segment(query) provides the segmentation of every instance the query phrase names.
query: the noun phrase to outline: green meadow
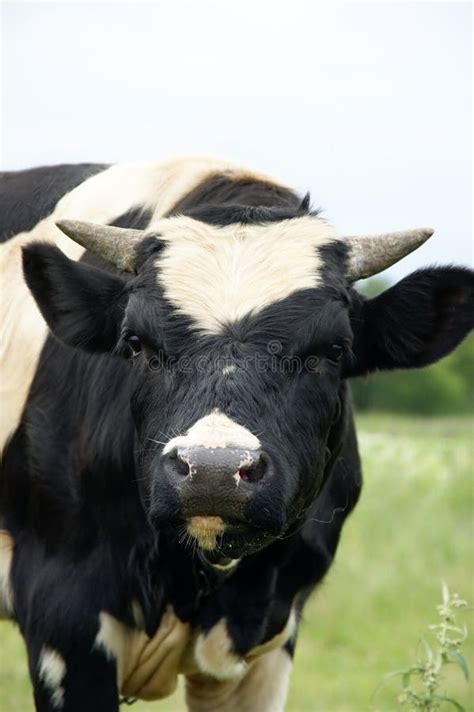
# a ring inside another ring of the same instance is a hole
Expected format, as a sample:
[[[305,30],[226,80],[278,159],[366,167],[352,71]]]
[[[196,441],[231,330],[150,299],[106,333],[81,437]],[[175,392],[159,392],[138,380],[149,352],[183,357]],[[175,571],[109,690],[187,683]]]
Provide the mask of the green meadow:
[[[467,418],[426,418],[371,414],[358,417],[358,431],[364,466],[365,486],[359,505],[346,525],[336,561],[327,578],[308,604],[301,627],[287,708],[287,712],[390,712],[398,710],[397,698],[402,686],[398,679],[386,680],[386,675],[415,661],[420,637],[427,633],[428,624],[437,622],[436,606],[440,601],[443,580],[474,607],[473,538],[473,421]],[[22,641],[15,628],[7,622],[0,625],[0,712],[32,712],[33,708]],[[474,710],[474,691],[459,669],[453,666],[443,678],[444,691],[469,710]],[[184,710],[182,691],[178,691],[173,697],[158,703],[138,703],[129,708],[135,712],[180,712]],[[470,634],[464,648],[469,667],[474,675],[474,617],[472,610],[460,614],[459,620],[467,624]],[[439,709],[454,710],[451,705]]]

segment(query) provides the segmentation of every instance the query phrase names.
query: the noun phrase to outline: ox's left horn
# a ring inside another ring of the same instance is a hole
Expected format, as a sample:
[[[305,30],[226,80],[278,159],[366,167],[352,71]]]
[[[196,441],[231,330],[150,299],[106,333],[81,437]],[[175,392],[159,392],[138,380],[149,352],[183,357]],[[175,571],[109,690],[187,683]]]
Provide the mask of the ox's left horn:
[[[72,220],[61,220],[55,223],[59,229],[70,238],[88,250],[96,254],[112,264],[122,271],[133,272],[134,268],[136,247],[144,238],[144,232],[140,230],[103,225],[87,222]]]
[[[434,230],[429,227],[368,236],[346,237],[349,248],[348,261],[346,271],[347,279],[352,282],[369,277],[381,272],[397,262],[418,248],[433,234]]]

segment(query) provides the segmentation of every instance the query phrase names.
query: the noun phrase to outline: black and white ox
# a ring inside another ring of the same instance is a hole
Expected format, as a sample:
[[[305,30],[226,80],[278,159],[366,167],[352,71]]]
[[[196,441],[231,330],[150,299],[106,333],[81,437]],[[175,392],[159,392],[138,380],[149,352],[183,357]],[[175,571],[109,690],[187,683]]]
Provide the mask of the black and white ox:
[[[37,711],[114,712],[123,698],[159,699],[173,692],[179,673],[186,676],[187,703],[191,711],[276,712],[284,707],[299,619],[306,599],[332,564],[344,520],[359,499],[361,476],[347,379],[382,369],[422,367],[452,351],[473,325],[473,274],[463,267],[427,268],[414,273],[372,300],[355,292],[353,282],[383,270],[424,242],[432,230],[413,230],[379,236],[341,239],[294,191],[279,182],[221,160],[196,157],[155,164],[57,166],[3,175],[0,190],[2,250],[4,372],[2,379],[2,422],[3,472],[0,483],[0,602],[3,614],[17,621],[26,643]]]

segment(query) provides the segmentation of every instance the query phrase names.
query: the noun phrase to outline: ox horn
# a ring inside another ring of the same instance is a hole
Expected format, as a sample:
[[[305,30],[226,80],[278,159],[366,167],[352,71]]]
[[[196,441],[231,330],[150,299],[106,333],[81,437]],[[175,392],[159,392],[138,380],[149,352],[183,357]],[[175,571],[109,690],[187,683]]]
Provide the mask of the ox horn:
[[[141,230],[117,227],[73,220],[61,220],[55,223],[59,229],[70,238],[82,246],[111,263],[122,271],[133,272],[134,268],[136,246],[144,239],[144,232]]]
[[[347,279],[352,282],[369,277],[381,272],[397,262],[418,248],[433,234],[434,230],[430,228],[420,228],[383,234],[362,236],[355,236],[346,238],[349,247],[348,262],[346,270]]]

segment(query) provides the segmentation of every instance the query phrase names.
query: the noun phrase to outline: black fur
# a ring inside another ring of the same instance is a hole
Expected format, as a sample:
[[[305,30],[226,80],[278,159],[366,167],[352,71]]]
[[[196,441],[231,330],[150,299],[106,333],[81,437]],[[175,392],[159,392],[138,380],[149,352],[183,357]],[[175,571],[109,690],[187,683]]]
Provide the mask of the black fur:
[[[218,206],[226,208],[238,205],[242,206],[260,208],[278,208],[284,210],[308,209],[307,199],[303,205],[300,197],[294,191],[267,181],[245,178],[237,179],[221,174],[215,174],[204,181],[173,206],[168,215],[188,214],[202,206]]]
[[[15,553],[12,574],[16,619],[25,637],[38,710],[51,710],[51,700],[37,673],[41,646],[50,645],[66,659],[65,711],[115,712],[118,704],[114,664],[93,648],[101,610],[134,627],[130,603],[136,598],[143,610],[145,629],[150,636],[157,630],[165,606],[171,603],[179,617],[206,632],[225,617],[235,652],[243,655],[281,631],[295,602],[299,616],[306,599],[333,562],[344,521],[357,502],[362,482],[349,393],[344,378],[380,368],[418,367],[449,353],[472,325],[472,273],[459,268],[433,269],[416,273],[373,300],[363,299],[345,281],[342,268],[347,246],[339,243],[321,250],[324,263],[322,286],[295,294],[237,322],[227,324],[221,336],[199,336],[188,319],[174,311],[157,286],[155,260],[162,245],[154,236],[144,242],[137,254],[137,275],[130,278],[83,263],[73,263],[52,245],[32,245],[24,249],[24,276],[54,336],[47,340],[20,426],[5,450],[1,492],[1,523],[15,539]],[[170,433],[182,432],[216,407],[257,434],[273,463],[274,475],[245,508],[250,527],[245,535],[221,539],[221,550],[243,555],[240,565],[229,575],[221,576],[180,542],[180,503],[163,474],[161,441]],[[309,212],[309,202],[278,186],[217,176],[190,193],[174,210],[220,226],[233,221],[288,219]],[[138,334],[145,350],[130,363],[119,354],[129,354],[127,336]],[[215,364],[220,359],[247,365],[224,377]],[[150,217],[138,210],[122,220],[144,227]],[[274,340],[282,345],[274,363],[266,346]],[[284,647],[292,655],[297,632]],[[190,368],[185,371],[177,362],[185,357]],[[260,373],[254,366],[258,358],[266,366]],[[201,357],[207,358],[205,369],[196,367]],[[304,364],[299,372],[292,372],[292,363]]]
[[[40,221],[53,212],[57,203],[62,197],[88,178],[106,169],[108,165],[83,163],[78,165],[64,165],[35,168],[16,172],[0,172],[0,242],[4,242],[17,233],[30,230]]]
[[[192,191],[187,196],[174,206],[168,215],[185,215],[212,225],[223,226],[237,223],[248,224],[259,224],[269,222],[275,222],[309,214],[317,217],[319,210],[311,210],[309,193],[302,199],[295,193],[289,189],[266,182],[247,179],[237,180],[219,175],[209,178]]]

